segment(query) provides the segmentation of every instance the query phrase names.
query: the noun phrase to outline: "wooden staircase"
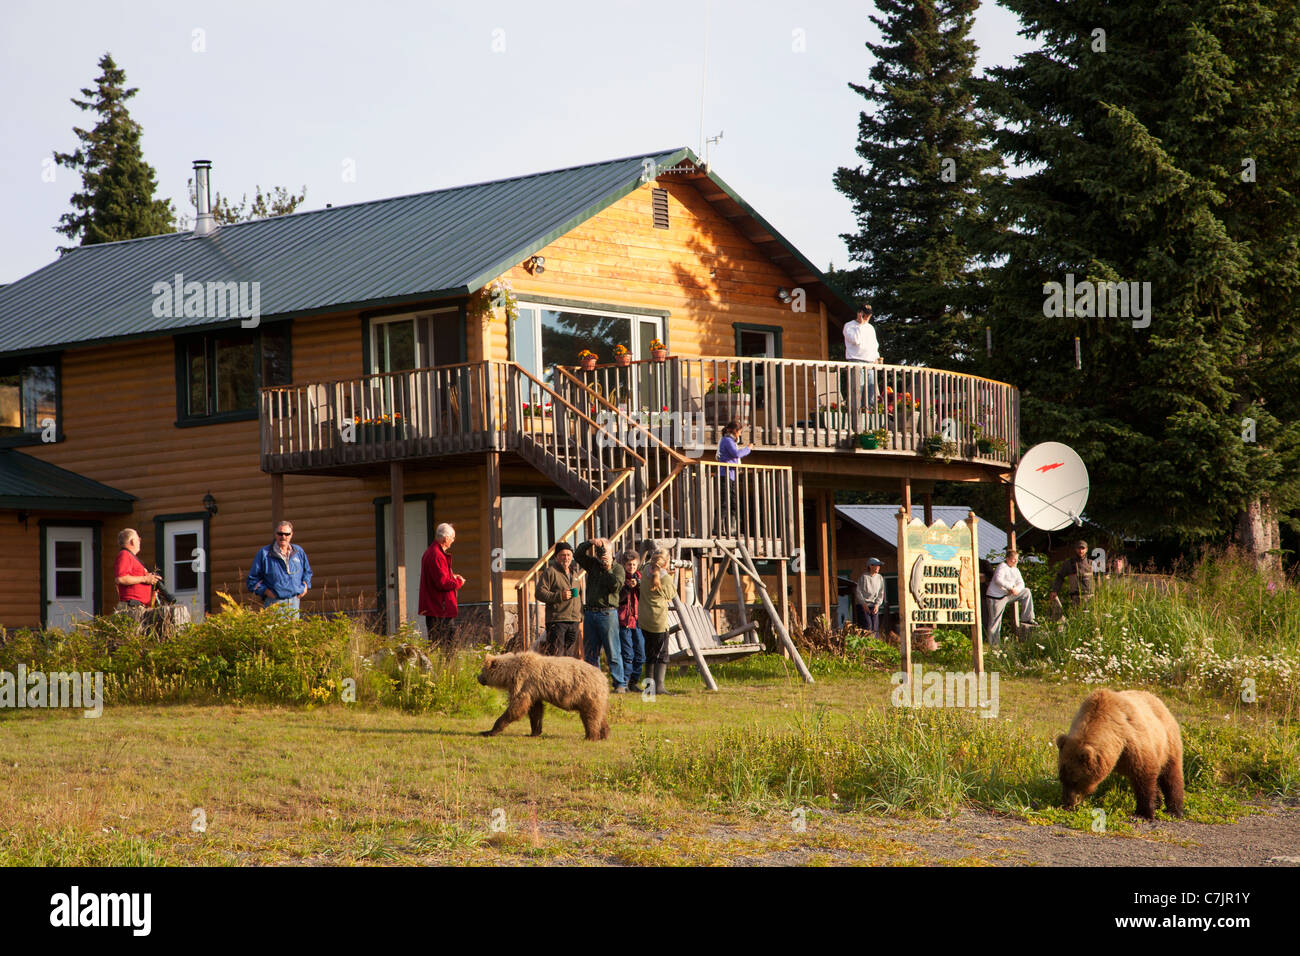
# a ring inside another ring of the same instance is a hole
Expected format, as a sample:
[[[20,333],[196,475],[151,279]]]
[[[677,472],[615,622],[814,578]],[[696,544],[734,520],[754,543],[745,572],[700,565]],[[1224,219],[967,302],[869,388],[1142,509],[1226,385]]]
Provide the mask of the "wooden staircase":
[[[684,549],[715,551],[721,544],[743,547],[758,560],[786,560],[797,548],[793,476],[789,467],[750,465],[726,466],[684,456],[653,428],[612,403],[568,369],[557,367],[554,387],[544,383],[514,364],[509,375],[507,422],[520,455],[587,508],[559,540],[569,539],[582,527],[589,537],[607,537],[615,548],[671,547],[679,557]],[[553,548],[542,555],[517,584],[520,641],[527,647],[536,631],[533,590],[536,578],[553,554]],[[543,414],[524,414],[535,409],[550,410]]]

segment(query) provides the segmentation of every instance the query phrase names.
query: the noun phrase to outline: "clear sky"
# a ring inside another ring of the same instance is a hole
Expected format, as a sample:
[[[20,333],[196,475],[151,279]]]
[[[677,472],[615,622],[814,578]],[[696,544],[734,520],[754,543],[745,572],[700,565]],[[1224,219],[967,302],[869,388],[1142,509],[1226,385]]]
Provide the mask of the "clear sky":
[[[191,213],[185,185],[196,157],[213,161],[213,189],[236,200],[257,185],[307,189],[306,209],[401,195],[686,145],[700,150],[702,76],[707,38],[707,76],[703,84],[703,134],[724,136],[709,152],[714,170],[819,267],[848,263],[840,234],[855,228],[849,203],[831,184],[839,165],[855,165],[857,115],[865,102],[845,84],[866,81],[874,4],[844,0],[698,0],[692,3],[479,0],[447,2],[189,2],[4,0],[0,5],[0,78],[7,100],[0,122],[0,283],[14,281],[53,260],[66,238],[52,230],[80,183],[73,170],[48,165],[53,150],[70,151],[79,144],[71,128],[95,123],[69,102],[98,75],[98,57],[109,51],[138,93],[127,105],[143,129],[143,152],[178,213]],[[1007,63],[1028,48],[1011,13],[987,2],[976,19],[981,66]]]

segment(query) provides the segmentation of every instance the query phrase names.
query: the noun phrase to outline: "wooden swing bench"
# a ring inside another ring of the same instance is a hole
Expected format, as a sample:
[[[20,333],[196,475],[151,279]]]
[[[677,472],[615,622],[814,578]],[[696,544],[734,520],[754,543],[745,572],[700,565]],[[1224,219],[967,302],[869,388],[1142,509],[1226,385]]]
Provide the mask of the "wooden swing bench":
[[[675,598],[670,613],[670,626],[668,640],[668,659],[670,664],[695,663],[698,656],[722,662],[738,659],[764,650],[757,638],[758,623],[753,620],[722,634],[717,634],[709,611],[698,604],[686,604]]]

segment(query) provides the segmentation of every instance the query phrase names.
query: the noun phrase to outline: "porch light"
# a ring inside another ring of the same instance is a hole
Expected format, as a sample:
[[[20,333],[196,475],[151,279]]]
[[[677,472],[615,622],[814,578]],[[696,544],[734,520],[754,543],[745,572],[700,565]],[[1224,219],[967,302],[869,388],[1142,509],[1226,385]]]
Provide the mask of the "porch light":
[[[532,274],[537,275],[544,273],[545,269],[545,257],[534,255],[529,261],[529,270]]]
[[[215,499],[210,492],[203,497],[202,502],[203,507],[208,514],[215,516],[218,512],[218,507]]]
[[[792,299],[791,293],[784,287],[779,287],[776,292],[776,297],[783,303],[789,303]]]

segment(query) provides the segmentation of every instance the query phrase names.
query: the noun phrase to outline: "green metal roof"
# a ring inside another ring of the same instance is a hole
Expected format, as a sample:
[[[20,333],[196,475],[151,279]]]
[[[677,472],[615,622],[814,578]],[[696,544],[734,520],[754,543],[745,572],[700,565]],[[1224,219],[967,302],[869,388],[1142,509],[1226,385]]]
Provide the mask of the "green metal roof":
[[[130,513],[133,509],[134,496],[54,465],[10,449],[0,449],[0,509],[16,509],[46,511],[76,511],[102,513]]]
[[[172,284],[177,273],[187,282],[257,282],[264,319],[466,296],[641,186],[644,162],[651,159],[660,169],[685,161],[703,168],[691,150],[680,148],[507,179],[224,226],[206,238],[188,232],[79,247],[22,279],[0,289],[0,355],[157,335],[232,322],[211,317],[155,317],[155,282]],[[711,172],[708,177],[781,247],[781,258],[798,264],[822,295],[851,313],[853,307],[826,286],[821,273]]]

